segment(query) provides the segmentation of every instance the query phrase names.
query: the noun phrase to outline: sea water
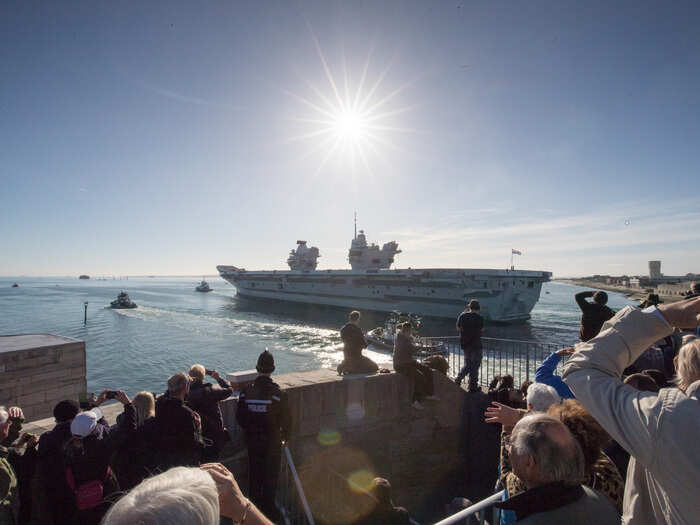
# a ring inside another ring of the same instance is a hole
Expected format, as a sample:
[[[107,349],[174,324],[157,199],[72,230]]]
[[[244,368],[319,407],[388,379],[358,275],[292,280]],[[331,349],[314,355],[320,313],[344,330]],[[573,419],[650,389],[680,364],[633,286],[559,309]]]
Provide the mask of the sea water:
[[[167,378],[176,371],[187,371],[192,364],[198,363],[224,374],[231,371],[254,369],[258,354],[267,348],[274,354],[277,373],[336,367],[342,359],[342,345],[337,331],[346,322],[347,310],[273,302],[250,301],[236,296],[235,288],[220,278],[207,279],[214,292],[202,293],[194,291],[198,278],[139,278],[99,280],[79,280],[75,278],[17,278],[0,278],[0,334],[51,333],[82,340],[86,342],[88,390],[94,392],[110,389],[122,389],[131,395],[141,390],[165,391]],[[584,288],[558,283],[546,283],[529,322],[517,325],[486,326],[485,336],[568,345],[577,342],[580,312],[572,296]],[[455,321],[425,320],[421,331],[423,335],[440,336],[455,335]],[[123,289],[139,307],[131,310],[109,309],[109,304]],[[363,315],[362,324],[365,330],[384,324],[384,314]],[[609,306],[616,310],[631,302],[621,294],[609,293]],[[381,364],[392,362],[390,353],[365,350],[366,355]],[[84,302],[88,302],[87,323],[84,323]],[[20,284],[18,288],[11,288],[13,282]]]

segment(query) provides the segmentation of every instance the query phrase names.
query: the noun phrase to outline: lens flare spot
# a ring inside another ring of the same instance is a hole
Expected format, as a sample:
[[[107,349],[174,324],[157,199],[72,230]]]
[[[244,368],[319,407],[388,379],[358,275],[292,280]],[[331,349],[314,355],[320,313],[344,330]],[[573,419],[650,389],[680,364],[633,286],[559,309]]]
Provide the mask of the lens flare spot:
[[[375,477],[374,473],[364,469],[360,469],[351,473],[348,477],[347,480],[349,487],[352,491],[361,493],[363,492],[367,492],[371,489],[373,481]]]
[[[337,430],[331,429],[322,429],[317,438],[320,445],[325,446],[332,446],[338,444],[341,440],[341,434]]]
[[[356,402],[352,402],[347,405],[346,410],[346,415],[348,419],[354,421],[358,421],[364,418],[365,414],[364,408],[361,403]]]

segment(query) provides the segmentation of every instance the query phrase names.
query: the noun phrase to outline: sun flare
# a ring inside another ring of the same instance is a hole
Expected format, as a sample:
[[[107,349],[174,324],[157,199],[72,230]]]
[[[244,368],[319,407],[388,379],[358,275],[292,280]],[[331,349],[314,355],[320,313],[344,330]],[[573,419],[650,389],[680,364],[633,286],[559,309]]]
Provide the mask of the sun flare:
[[[368,124],[361,114],[353,111],[345,111],[337,115],[333,123],[334,130],[338,137],[347,141],[358,141],[366,138],[365,130]]]
[[[288,141],[302,141],[310,147],[302,158],[315,156],[319,157],[318,174],[331,159],[337,161],[337,166],[349,167],[353,170],[362,169],[373,174],[372,166],[377,159],[389,166],[390,162],[384,157],[388,149],[401,150],[393,140],[397,133],[409,133],[415,130],[398,126],[395,120],[401,114],[410,111],[411,107],[397,107],[399,96],[410,84],[410,81],[392,90],[386,91],[389,66],[375,77],[370,72],[371,51],[354,83],[343,59],[342,83],[336,80],[316,38],[312,35],[328,85],[325,91],[306,79],[302,79],[308,88],[310,94],[302,95],[284,91],[300,103],[298,116],[292,119],[299,124],[301,132]]]

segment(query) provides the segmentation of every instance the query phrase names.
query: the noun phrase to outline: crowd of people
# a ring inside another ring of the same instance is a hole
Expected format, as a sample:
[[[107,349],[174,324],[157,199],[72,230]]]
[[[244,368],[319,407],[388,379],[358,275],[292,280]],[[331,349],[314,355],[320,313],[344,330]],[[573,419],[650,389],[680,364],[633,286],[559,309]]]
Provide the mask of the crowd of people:
[[[512,375],[499,377],[488,387],[492,405],[485,412],[486,422],[502,425],[498,484],[508,496],[500,503],[502,523],[634,523],[693,523],[696,514],[695,483],[700,473],[700,450],[694,443],[700,427],[700,339],[683,330],[695,331],[700,323],[700,296],[673,303],[627,307],[609,317],[604,296],[580,294],[575,299],[583,311],[581,343],[552,353],[537,369],[535,380],[516,389]],[[40,437],[21,432],[24,417],[20,407],[0,408],[0,525],[21,525],[40,512],[45,523],[90,525],[250,523],[256,525],[281,521],[274,500],[283,447],[289,438],[291,423],[286,393],[270,378],[275,369],[273,356],[266,350],[257,359],[258,378],[240,392],[235,418],[247,437],[249,467],[249,497],[244,496],[231,472],[217,462],[228,437],[219,402],[231,396],[232,386],[215,371],[197,364],[168,378],[165,393],[140,392],[132,399],[122,390],[106,390],[83,410],[76,401],[66,400],[54,406],[55,427]],[[395,341],[394,369],[412,380],[414,408],[421,409],[423,399],[434,399],[433,370],[418,362],[408,323],[399,326]],[[458,385],[469,376],[468,390],[477,393],[483,323],[478,302],[471,301],[457,323],[467,364],[456,378]],[[361,518],[360,524],[410,523],[407,510],[393,505],[390,482],[376,477],[368,494],[376,503],[371,513]],[[366,343],[359,327],[359,312],[352,312],[341,333],[346,354],[340,371],[377,372],[376,364],[361,354]],[[112,399],[124,405],[115,425],[109,426],[99,406]],[[644,368],[649,349],[660,348],[672,367]],[[561,377],[555,373],[563,358],[567,358]],[[31,508],[39,500],[43,510]],[[31,499],[33,489],[41,497]]]
[[[485,413],[486,421],[502,425],[498,487],[505,490],[506,498],[495,506],[501,508],[501,523],[554,524],[615,523],[636,524],[688,524],[696,522],[697,506],[694,484],[700,473],[700,449],[694,443],[700,427],[700,340],[694,335],[700,324],[700,296],[664,305],[656,298],[648,299],[637,308],[626,307],[615,314],[606,307],[607,297],[601,293],[583,292],[575,297],[583,312],[579,344],[554,352],[538,368],[534,383],[527,388],[527,408],[520,408],[505,398],[495,400]],[[657,368],[649,368],[649,352],[663,352]],[[564,356],[568,358],[561,377],[554,372]],[[672,368],[663,365],[670,359]]]

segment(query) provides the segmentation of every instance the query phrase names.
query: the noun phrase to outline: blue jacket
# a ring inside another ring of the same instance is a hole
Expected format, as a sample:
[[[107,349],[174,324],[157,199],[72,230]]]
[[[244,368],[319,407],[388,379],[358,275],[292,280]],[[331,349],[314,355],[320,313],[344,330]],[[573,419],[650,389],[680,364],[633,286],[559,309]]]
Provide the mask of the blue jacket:
[[[535,382],[546,384],[554,388],[563,400],[564,399],[575,398],[574,394],[558,375],[555,375],[554,372],[562,357],[555,352],[553,352],[548,358],[543,361],[537,369],[535,375]]]

